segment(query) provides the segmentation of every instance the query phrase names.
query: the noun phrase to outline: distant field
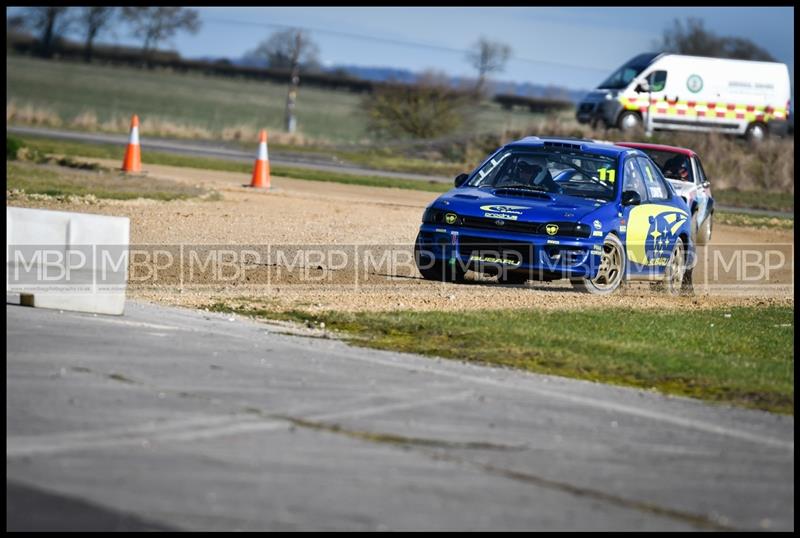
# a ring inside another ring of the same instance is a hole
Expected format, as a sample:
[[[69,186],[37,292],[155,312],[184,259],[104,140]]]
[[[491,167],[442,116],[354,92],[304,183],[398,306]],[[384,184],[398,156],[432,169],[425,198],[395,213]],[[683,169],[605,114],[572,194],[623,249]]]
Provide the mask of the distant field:
[[[143,132],[151,124],[156,123],[176,136],[220,136],[224,129],[242,128],[246,132],[261,128],[282,131],[287,85],[268,82],[128,68],[42,60],[7,54],[7,122],[10,102],[17,111],[29,106],[40,111],[43,123],[55,122],[67,127],[115,127],[125,133],[131,113],[141,116]],[[360,106],[361,97],[353,93],[302,87],[302,78],[297,107],[299,131],[306,137],[336,143],[359,142],[369,138],[366,128],[366,120]],[[487,102],[478,113],[476,124],[484,131],[522,128],[539,116],[524,112],[507,112],[497,104]]]

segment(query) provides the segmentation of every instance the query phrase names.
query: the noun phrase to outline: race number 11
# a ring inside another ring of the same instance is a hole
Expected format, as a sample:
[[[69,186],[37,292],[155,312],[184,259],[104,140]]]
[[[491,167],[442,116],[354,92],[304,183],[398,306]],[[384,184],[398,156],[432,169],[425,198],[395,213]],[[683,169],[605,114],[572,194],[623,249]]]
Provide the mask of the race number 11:
[[[615,183],[615,169],[601,168],[597,170],[599,174],[599,179],[604,182],[607,181],[611,183]]]

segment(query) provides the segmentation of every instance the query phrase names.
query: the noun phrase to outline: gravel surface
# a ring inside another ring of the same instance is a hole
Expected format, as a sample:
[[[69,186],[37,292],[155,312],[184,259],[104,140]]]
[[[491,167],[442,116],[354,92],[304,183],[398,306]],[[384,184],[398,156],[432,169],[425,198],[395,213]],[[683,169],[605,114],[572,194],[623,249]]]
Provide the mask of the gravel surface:
[[[243,174],[154,165],[146,165],[147,177],[166,179],[221,192],[222,201],[195,200],[163,202],[148,200],[117,201],[105,200],[6,198],[9,205],[126,216],[131,219],[131,245],[165,245],[180,260],[180,245],[184,245],[184,262],[160,271],[157,283],[133,281],[149,269],[147,263],[132,268],[129,297],[167,304],[194,307],[222,301],[232,304],[258,304],[275,309],[336,310],[392,310],[396,309],[455,310],[483,308],[537,308],[554,309],[620,306],[635,308],[704,308],[725,305],[793,304],[793,231],[761,230],[716,225],[712,245],[773,246],[787,254],[787,264],[771,272],[769,286],[741,286],[730,271],[723,275],[707,274],[702,265],[695,270],[695,296],[674,298],[651,292],[647,284],[637,284],[612,297],[596,297],[575,293],[567,280],[545,283],[530,282],[523,286],[500,286],[486,278],[463,285],[442,284],[422,280],[409,257],[424,207],[436,197],[436,193],[297,180],[273,176],[271,192],[255,191],[245,187],[250,178]],[[199,254],[194,261],[203,262],[207,251],[199,245],[250,246],[259,253],[242,268],[242,278],[220,283],[219,275],[196,264],[191,268],[190,250]],[[351,254],[355,244],[363,254],[339,268],[337,259],[295,260],[296,250],[319,244],[324,251],[340,250]],[[365,267],[364,245],[393,245],[398,259]],[[116,161],[96,160],[106,166],[116,167]],[[276,249],[288,254],[282,258],[276,257]],[[189,268],[193,270],[191,282],[185,277]],[[353,271],[355,262],[361,270]]]

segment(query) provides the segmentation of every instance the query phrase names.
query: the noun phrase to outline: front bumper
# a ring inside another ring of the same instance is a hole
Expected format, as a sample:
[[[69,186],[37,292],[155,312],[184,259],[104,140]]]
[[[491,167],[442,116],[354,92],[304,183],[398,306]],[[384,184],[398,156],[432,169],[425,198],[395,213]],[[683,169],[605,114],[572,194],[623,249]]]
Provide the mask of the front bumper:
[[[525,272],[532,278],[549,280],[578,277],[595,278],[602,253],[602,238],[597,237],[585,238],[550,237],[541,235],[514,233],[504,233],[471,228],[423,224],[420,228],[419,243],[420,250],[426,253],[421,263],[445,262],[456,261],[465,269],[491,274],[514,272]]]
[[[601,121],[607,126],[611,126],[615,125],[622,107],[618,100],[614,99],[599,101],[585,101],[580,103],[577,108],[576,114],[576,118],[579,123],[596,123]]]

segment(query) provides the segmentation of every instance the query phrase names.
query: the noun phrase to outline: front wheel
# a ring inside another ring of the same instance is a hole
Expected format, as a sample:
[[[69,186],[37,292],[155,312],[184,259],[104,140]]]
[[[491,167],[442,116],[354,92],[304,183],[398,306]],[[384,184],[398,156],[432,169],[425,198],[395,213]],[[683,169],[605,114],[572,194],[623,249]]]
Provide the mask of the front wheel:
[[[642,121],[641,117],[638,112],[630,111],[625,111],[619,116],[618,123],[618,128],[624,132],[630,132],[636,130],[642,126]]]
[[[418,234],[414,248],[414,258],[418,269],[423,278],[427,280],[434,280],[444,282],[464,282],[466,272],[459,262],[459,260],[454,259],[447,262],[435,259],[432,252],[424,249],[420,243],[420,238]]]
[[[609,295],[615,292],[622,284],[627,261],[624,247],[620,239],[615,234],[609,234],[604,241],[600,264],[596,275],[593,279],[581,278],[571,280],[572,285],[579,291],[599,295]]]

